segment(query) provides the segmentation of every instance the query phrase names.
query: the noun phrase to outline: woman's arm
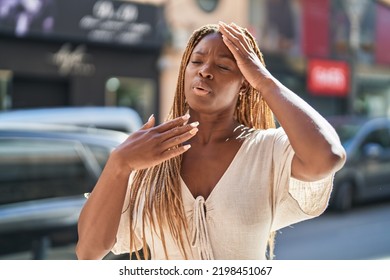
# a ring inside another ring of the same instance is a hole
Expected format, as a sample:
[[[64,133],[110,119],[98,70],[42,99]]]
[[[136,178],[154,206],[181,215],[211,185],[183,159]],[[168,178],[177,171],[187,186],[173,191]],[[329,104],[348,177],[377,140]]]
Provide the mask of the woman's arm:
[[[118,165],[114,151],[109,158],[103,171],[94,188],[81,211],[78,223],[78,231],[79,239],[76,248],[76,254],[78,259],[101,259],[106,256],[114,244],[119,223],[128,183],[129,175],[122,166]]]
[[[180,145],[194,136],[197,131],[196,124],[186,124],[190,116],[186,115],[155,127],[154,126],[155,121],[153,117],[138,131],[132,134],[120,145],[111,153],[99,179],[81,211],[78,224],[78,229],[79,239],[76,248],[76,252],[78,259],[102,259],[111,249],[115,243],[116,235],[119,224],[128,184],[128,180],[132,171],[151,167],[171,158],[178,156],[188,150],[190,145]]]
[[[340,143],[338,135],[330,124],[321,115],[302,99],[278,81],[264,66],[251,47],[243,32],[234,24],[228,25],[220,22],[220,30],[223,35],[224,42],[233,54],[242,73],[248,82],[261,93],[264,99],[270,107],[278,121],[284,129],[295,152],[295,155],[292,162],[292,176],[298,179],[308,181],[314,181],[322,178],[332,172],[339,170],[344,164],[346,157],[345,151]]]
[[[274,113],[277,119],[285,131],[293,148],[295,153],[292,163],[292,176],[298,179],[306,181],[313,181],[321,179],[330,173],[339,170],[344,164],[346,157],[345,152],[334,129],[321,115],[298,96],[279,82],[273,77],[268,77],[263,80],[262,85],[259,89],[263,97]]]

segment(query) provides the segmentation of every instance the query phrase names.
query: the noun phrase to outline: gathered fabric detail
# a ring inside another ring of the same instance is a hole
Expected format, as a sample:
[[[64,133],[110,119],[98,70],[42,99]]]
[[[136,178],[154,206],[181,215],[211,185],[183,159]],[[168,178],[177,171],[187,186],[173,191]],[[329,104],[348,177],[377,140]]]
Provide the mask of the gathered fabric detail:
[[[202,260],[213,260],[214,258],[211,245],[207,226],[206,215],[206,209],[205,200],[202,196],[198,196],[195,200],[193,210],[193,224],[192,241],[191,243],[192,247],[197,247],[199,255]]]

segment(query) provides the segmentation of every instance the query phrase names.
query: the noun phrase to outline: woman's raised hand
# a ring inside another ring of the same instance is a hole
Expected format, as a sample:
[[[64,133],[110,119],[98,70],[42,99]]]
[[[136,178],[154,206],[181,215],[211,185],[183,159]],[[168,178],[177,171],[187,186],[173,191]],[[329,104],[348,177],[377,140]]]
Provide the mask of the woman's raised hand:
[[[262,91],[262,87],[267,79],[273,77],[270,73],[265,67],[251,45],[245,34],[242,29],[233,23],[227,24],[219,21],[219,30],[222,34],[222,37],[225,44],[229,49],[233,55],[241,72],[244,76],[248,83],[249,83],[255,88],[260,91]]]
[[[171,158],[175,157],[183,153],[189,149],[190,145],[184,143],[193,137],[198,132],[198,121],[187,125],[190,116],[187,114],[183,116],[159,125],[155,127],[155,119],[153,114],[141,129],[133,133],[121,144],[113,151],[112,155],[119,163],[122,168],[128,168],[129,172],[135,170],[143,169],[151,167]]]

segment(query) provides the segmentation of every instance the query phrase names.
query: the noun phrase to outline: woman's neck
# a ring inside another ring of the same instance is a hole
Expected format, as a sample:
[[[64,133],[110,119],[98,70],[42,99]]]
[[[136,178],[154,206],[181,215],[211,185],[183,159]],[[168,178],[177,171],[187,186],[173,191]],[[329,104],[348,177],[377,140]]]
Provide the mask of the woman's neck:
[[[218,143],[234,139],[240,134],[239,130],[240,124],[234,119],[230,115],[229,117],[221,115],[214,116],[192,113],[189,122],[199,121],[198,131],[197,135],[190,141],[205,145],[211,143]]]

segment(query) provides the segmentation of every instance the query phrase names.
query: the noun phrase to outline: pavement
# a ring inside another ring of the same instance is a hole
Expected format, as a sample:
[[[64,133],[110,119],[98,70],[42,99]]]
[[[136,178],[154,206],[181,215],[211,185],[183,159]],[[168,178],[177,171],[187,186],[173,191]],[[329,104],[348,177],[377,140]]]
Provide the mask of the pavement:
[[[47,253],[46,260],[77,260],[75,252],[75,244],[70,244],[68,245],[54,248],[50,248]],[[26,251],[26,252],[15,253],[6,255],[0,255],[0,260],[32,260],[33,256],[31,252]],[[123,255],[117,256],[111,253],[110,253],[103,259],[108,260],[114,260],[129,259],[128,255]]]
[[[76,245],[72,244],[71,245],[63,246],[56,248],[52,248],[48,251],[46,259],[51,260],[76,260],[77,258],[75,252],[75,246]],[[28,260],[32,259],[32,253],[27,251],[25,252],[16,253],[5,255],[0,255],[0,260]]]

